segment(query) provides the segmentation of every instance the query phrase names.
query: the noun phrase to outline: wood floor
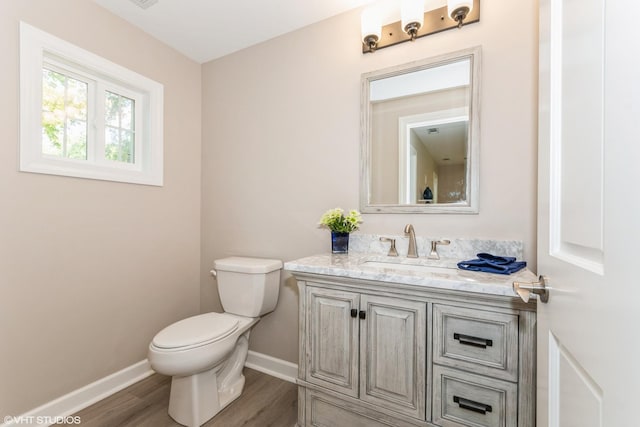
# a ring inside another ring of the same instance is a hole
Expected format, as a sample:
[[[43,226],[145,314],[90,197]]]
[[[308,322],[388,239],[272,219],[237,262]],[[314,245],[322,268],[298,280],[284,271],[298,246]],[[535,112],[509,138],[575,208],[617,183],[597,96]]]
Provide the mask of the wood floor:
[[[240,397],[203,426],[210,427],[234,427],[238,426],[249,427],[292,427],[296,425],[297,411],[297,386],[293,384],[245,367],[244,372],[246,380],[244,391]],[[171,419],[167,413],[171,378],[154,374],[148,378],[125,389],[75,414],[81,417],[81,427],[170,427],[181,426]]]

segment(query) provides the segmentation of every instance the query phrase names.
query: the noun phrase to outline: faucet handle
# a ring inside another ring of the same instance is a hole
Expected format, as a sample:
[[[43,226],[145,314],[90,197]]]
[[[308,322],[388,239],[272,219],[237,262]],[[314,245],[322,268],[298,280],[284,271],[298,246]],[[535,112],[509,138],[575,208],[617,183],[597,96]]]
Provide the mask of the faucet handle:
[[[431,242],[431,249],[430,253],[427,258],[430,259],[440,260],[439,254],[437,252],[437,245],[448,245],[450,244],[450,240],[434,240],[432,241]]]
[[[397,258],[398,254],[395,244],[396,240],[391,238],[385,237],[380,237],[380,241],[386,242],[390,242],[390,248],[387,256],[392,256]]]

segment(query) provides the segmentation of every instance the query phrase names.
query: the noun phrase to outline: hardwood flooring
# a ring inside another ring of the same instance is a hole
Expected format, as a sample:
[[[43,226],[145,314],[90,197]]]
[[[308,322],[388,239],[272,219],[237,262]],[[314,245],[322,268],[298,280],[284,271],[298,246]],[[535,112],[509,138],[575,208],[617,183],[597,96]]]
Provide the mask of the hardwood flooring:
[[[246,379],[244,391],[241,396],[203,426],[210,427],[292,427],[296,425],[297,411],[297,386],[293,384],[245,367],[244,374]],[[180,425],[171,419],[167,413],[171,378],[155,374],[75,414],[81,417],[81,427],[179,427]]]

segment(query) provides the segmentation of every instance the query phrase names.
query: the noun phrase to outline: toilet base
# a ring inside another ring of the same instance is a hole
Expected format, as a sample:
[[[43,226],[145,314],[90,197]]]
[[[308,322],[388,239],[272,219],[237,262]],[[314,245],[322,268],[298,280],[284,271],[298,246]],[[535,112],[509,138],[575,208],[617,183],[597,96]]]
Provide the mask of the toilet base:
[[[220,410],[224,409],[228,405],[240,396],[243,390],[245,379],[244,375],[241,375],[228,389],[220,391],[218,393],[220,404]]]
[[[172,380],[168,413],[177,422],[188,427],[198,427],[205,423],[212,418],[228,405],[240,396],[244,388],[245,378],[242,373],[248,350],[249,330],[238,338],[234,351],[225,363],[203,372],[184,377],[174,376]]]
[[[223,409],[240,396],[243,390],[245,379],[243,374],[226,389],[218,392],[217,387],[217,374],[210,370],[187,377],[172,377],[170,400],[168,414],[177,422],[188,427],[198,427],[205,423],[216,415]]]

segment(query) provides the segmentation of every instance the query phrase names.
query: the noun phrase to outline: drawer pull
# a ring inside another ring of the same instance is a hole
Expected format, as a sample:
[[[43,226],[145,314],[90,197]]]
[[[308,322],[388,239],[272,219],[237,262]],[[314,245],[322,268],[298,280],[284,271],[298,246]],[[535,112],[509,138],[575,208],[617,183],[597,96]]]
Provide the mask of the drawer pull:
[[[468,345],[478,347],[485,348],[493,345],[492,339],[486,339],[465,335],[457,333],[454,333],[454,340],[459,340],[460,344]]]
[[[485,414],[488,412],[492,412],[492,407],[489,405],[477,402],[457,396],[453,396],[453,401],[458,404],[460,408],[483,414]]]
[[[356,318],[358,314],[358,310],[354,308],[350,310],[350,314],[352,318]]]

